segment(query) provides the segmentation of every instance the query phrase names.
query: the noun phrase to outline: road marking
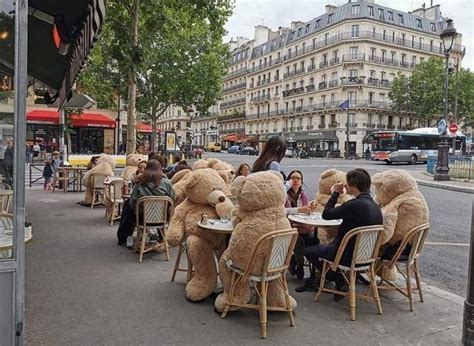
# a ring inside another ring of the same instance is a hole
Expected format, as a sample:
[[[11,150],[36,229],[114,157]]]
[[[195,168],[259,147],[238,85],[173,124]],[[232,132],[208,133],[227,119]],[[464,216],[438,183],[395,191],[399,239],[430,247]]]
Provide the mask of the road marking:
[[[440,242],[425,242],[426,245],[433,245],[448,246],[452,246],[469,247],[470,245],[470,243],[458,243]]]

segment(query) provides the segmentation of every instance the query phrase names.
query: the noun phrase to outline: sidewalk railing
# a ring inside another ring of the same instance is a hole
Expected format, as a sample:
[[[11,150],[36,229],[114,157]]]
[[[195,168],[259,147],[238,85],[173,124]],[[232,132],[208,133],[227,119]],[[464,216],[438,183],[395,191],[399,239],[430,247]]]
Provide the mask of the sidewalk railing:
[[[31,164],[29,166],[29,187],[31,187],[34,185],[43,185],[43,172],[44,166],[38,166]]]
[[[454,179],[461,179],[470,181],[470,180],[474,179],[474,167],[471,155],[449,155],[449,176]],[[430,174],[434,174],[436,170],[437,156],[429,156],[427,161],[426,172]]]

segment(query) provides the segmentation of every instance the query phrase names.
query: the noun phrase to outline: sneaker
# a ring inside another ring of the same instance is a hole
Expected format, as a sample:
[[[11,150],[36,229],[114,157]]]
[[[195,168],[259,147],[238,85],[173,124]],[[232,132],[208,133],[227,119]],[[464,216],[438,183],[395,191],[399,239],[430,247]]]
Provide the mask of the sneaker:
[[[132,236],[128,236],[126,240],[126,247],[130,249],[133,247],[133,238]]]
[[[301,265],[297,265],[296,268],[296,277],[300,280],[302,280],[304,277],[304,267]]]
[[[306,291],[315,291],[317,286],[316,282],[314,277],[309,277],[304,280],[304,285],[300,287],[295,288],[295,291],[299,293]]]

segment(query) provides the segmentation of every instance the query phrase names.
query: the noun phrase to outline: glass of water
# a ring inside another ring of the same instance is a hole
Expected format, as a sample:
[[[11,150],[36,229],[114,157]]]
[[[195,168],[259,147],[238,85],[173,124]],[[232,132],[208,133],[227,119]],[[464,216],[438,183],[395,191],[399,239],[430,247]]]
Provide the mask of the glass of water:
[[[310,219],[317,219],[318,217],[318,212],[314,211],[311,211],[310,214]]]
[[[225,214],[220,217],[220,221],[223,223],[227,223],[229,220],[229,215]]]

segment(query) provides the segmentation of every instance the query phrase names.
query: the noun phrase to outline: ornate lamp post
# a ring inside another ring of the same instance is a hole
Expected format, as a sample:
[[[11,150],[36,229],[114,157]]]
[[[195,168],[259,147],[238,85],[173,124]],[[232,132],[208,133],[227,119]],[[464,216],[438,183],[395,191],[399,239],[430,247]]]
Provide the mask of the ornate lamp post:
[[[293,133],[293,126],[295,118],[294,113],[290,113],[289,119],[290,121],[290,134],[289,138],[291,142],[292,139]]]
[[[453,20],[448,18],[446,27],[440,35],[442,41],[446,59],[445,70],[445,84],[444,88],[445,93],[444,102],[444,113],[438,124],[438,130],[440,134],[440,143],[438,146],[438,158],[436,170],[434,177],[434,181],[445,181],[450,180],[448,162],[449,146],[447,138],[447,123],[446,119],[448,118],[448,94],[449,72],[449,55],[455,41],[457,34],[457,32],[453,25]]]

